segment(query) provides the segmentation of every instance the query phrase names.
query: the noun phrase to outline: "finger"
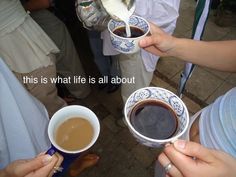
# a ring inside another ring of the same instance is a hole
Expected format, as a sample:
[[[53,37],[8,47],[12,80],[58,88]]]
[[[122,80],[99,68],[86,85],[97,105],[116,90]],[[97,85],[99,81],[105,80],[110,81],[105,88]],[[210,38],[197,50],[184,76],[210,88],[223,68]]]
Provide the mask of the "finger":
[[[53,168],[53,171],[52,169],[49,175],[48,174],[49,177],[54,176],[52,175],[56,172],[54,172],[54,168],[61,168],[61,163],[62,163],[64,159],[63,156],[62,156],[58,153],[53,154],[59,159],[57,161]]]
[[[55,155],[51,156],[52,158],[51,162],[45,166],[32,172],[26,176],[24,177],[41,177],[52,176],[53,173],[52,172],[54,171],[54,167],[55,167],[57,163],[59,158],[54,154]]]
[[[153,45],[158,45],[159,43],[159,39],[160,39],[158,34],[154,33],[156,34],[150,35],[152,36],[147,36],[140,40],[139,42],[139,46],[142,47],[147,47]]]
[[[45,153],[46,151],[39,153],[36,157],[42,156],[46,154]]]
[[[19,174],[19,176],[25,176],[33,171],[34,171],[48,164],[52,161],[52,157],[49,155],[45,155],[43,156],[37,157],[33,159],[24,161],[25,162],[21,164],[16,170],[17,174]]]
[[[166,174],[171,176],[174,177],[183,177],[183,176],[179,170],[174,166],[174,165],[173,163],[168,173]],[[168,158],[164,153],[161,153],[158,158],[158,160],[163,167],[164,167],[171,162]]]
[[[150,28],[150,30],[151,34],[155,33],[159,33],[160,34],[164,33],[163,30],[153,23],[151,22],[149,22]]]
[[[185,174],[191,171],[196,164],[196,160],[195,162],[192,157],[186,155],[176,150],[173,145],[168,145],[170,146],[165,147],[164,151],[163,151],[168,158],[176,167],[182,174]]]
[[[193,142],[188,142],[184,140],[177,140],[174,144],[175,149],[184,154],[190,156],[195,157],[200,160],[205,162],[210,163],[214,161],[215,160],[215,156],[212,154],[210,150],[197,143]]]
[[[58,162],[59,166],[60,166],[64,159],[64,157],[58,153],[56,153],[56,154],[58,158]]]
[[[151,46],[143,48],[145,51],[146,49],[146,51],[158,56],[166,56],[166,54],[165,54],[156,47],[154,46]]]

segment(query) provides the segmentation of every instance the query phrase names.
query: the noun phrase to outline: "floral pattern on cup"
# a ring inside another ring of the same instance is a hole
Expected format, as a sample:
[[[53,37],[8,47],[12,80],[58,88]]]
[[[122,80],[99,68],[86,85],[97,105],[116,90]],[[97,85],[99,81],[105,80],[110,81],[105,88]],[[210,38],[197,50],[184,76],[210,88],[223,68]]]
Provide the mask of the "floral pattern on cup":
[[[117,21],[113,19],[110,20],[108,24],[108,29],[110,33],[111,42],[114,49],[122,53],[130,54],[139,51],[140,49],[138,45],[139,40],[145,36],[149,33],[150,27],[147,21],[141,17],[133,15],[130,17],[129,24],[130,26],[134,26],[140,29],[144,32],[144,35],[134,38],[127,38],[119,36],[113,33],[114,30],[120,27],[124,27],[125,25],[125,23],[121,21]]]
[[[111,42],[114,48],[119,49],[117,50],[122,51],[126,53],[133,50],[135,46],[134,41],[135,40],[130,41],[124,40],[120,39],[122,40],[116,40],[118,39],[112,36],[111,37]]]
[[[188,111],[185,105],[181,99],[173,93],[165,89],[157,87],[145,87],[147,88],[142,88],[138,90],[131,94],[129,98],[127,99],[124,110],[126,122],[127,122],[129,130],[137,140],[139,142],[143,144],[144,145],[151,147],[159,147],[163,144],[174,141],[183,135],[187,129],[189,122],[189,116]],[[175,112],[178,118],[179,122],[177,132],[175,136],[171,138],[162,140],[153,139],[145,136],[136,131],[130,122],[129,117],[129,115],[132,109],[136,104],[140,102],[148,99],[161,101],[169,105]]]

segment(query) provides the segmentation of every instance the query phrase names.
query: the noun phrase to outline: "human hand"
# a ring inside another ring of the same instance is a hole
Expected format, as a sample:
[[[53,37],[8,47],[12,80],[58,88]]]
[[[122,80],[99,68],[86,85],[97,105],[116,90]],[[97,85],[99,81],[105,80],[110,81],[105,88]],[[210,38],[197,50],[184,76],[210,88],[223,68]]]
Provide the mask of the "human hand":
[[[90,30],[95,30],[102,31],[107,28],[107,24],[110,18],[108,14],[106,12],[104,8],[102,8],[100,1],[94,0],[86,1],[84,2],[80,0],[76,0],[75,2],[76,12],[77,16],[81,22],[82,22],[84,27]]]
[[[158,158],[159,162],[164,166],[170,162],[173,164],[168,173],[167,176],[176,177],[236,177],[236,159],[225,153],[217,150],[208,149],[197,143],[191,142],[187,142],[183,140],[178,140],[172,145],[167,146]]]
[[[175,40],[177,40],[178,39],[166,33],[154,24],[153,23],[149,23],[150,25],[150,31],[151,35],[147,36],[140,40],[139,45],[142,48],[151,53],[155,55],[162,56],[170,56],[172,55],[172,51],[175,47]]]
[[[54,167],[59,167],[63,160],[63,157],[57,153],[52,156],[43,154],[38,155],[36,158],[30,159],[21,160],[17,160],[11,163],[5,168],[2,170],[0,170],[0,177],[50,177],[53,175],[54,171]]]

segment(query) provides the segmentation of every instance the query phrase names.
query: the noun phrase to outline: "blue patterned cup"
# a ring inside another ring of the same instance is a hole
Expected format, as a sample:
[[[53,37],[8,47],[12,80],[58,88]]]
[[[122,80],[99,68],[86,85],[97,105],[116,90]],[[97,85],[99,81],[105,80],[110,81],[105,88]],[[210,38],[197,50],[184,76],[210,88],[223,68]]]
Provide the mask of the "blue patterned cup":
[[[163,88],[155,87],[146,87],[135,91],[135,92],[131,94],[127,100],[124,108],[125,120],[127,124],[130,131],[137,140],[139,142],[144,145],[151,147],[160,147],[165,144],[173,142],[180,138],[186,131],[188,127],[189,121],[189,114],[187,109],[185,105],[181,99],[173,93]],[[176,116],[178,123],[174,134],[170,137],[166,139],[156,139],[148,137],[144,135],[135,129],[131,122],[131,113],[137,105],[138,105],[142,102],[147,102],[148,100],[152,101],[156,101],[162,104],[167,106],[173,110]]]
[[[142,31],[142,35],[137,37],[130,37],[130,38],[119,36],[113,32],[119,28],[125,27],[125,23],[122,21],[117,21],[113,19],[110,20],[108,24],[108,29],[110,33],[111,42],[114,49],[121,53],[130,54],[134,53],[140,50],[140,48],[138,44],[140,40],[144,37],[149,33],[150,29],[149,23],[143,18],[135,15],[132,15],[129,20],[129,24],[131,28],[134,27],[135,27]]]

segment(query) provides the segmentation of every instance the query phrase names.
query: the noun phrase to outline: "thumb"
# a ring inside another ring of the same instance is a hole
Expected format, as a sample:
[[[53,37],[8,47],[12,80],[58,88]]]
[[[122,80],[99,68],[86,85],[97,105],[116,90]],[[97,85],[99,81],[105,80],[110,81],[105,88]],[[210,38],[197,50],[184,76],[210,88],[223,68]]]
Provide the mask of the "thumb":
[[[197,143],[193,142],[188,142],[184,140],[178,140],[174,142],[174,145],[175,149],[184,154],[188,156],[195,157],[198,159],[209,163],[210,162],[214,161],[215,157],[214,156],[209,149],[208,149]]]
[[[158,45],[160,42],[160,38],[158,34],[156,33],[154,34],[150,35],[152,36],[147,36],[143,38],[139,41],[139,46],[142,48],[148,47],[152,45]]]
[[[150,27],[150,34],[152,34],[145,37],[139,41],[139,46],[143,48],[153,45],[157,45],[157,47],[162,40],[163,42],[162,36],[165,32],[157,26],[154,24],[150,22],[149,21]]]
[[[45,166],[51,162],[52,158],[52,156],[48,155],[41,155],[43,156],[39,156],[33,159],[29,160],[26,161],[19,166],[18,167],[18,174],[21,176],[25,176],[31,172],[40,168],[44,166]]]
[[[162,34],[165,32],[159,27],[153,23],[151,22],[149,22],[150,28],[150,30],[151,34],[155,33]]]

